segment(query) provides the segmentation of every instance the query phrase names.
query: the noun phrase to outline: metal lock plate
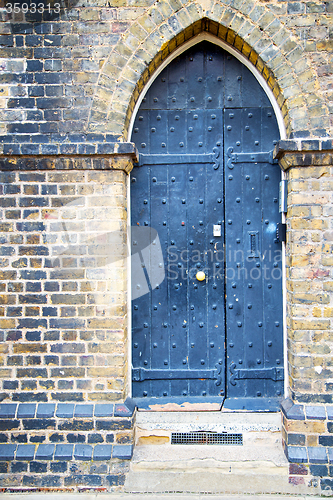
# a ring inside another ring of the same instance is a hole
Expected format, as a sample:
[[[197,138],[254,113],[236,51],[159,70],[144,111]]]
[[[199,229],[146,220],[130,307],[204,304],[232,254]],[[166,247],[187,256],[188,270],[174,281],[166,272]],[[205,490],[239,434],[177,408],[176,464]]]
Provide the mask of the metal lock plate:
[[[220,225],[213,225],[213,236],[216,237],[221,237],[222,230],[222,226]]]

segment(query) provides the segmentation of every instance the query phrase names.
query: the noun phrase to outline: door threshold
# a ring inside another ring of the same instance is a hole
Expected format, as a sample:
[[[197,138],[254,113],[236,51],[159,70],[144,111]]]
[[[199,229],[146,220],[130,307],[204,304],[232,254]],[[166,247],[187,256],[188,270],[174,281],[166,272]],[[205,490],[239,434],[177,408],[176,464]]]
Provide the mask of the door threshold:
[[[174,397],[170,398],[164,397],[160,398],[156,397],[148,398],[132,398],[139,411],[166,412],[172,412],[215,411],[219,411],[221,410],[224,399],[220,397],[187,397]]]
[[[275,398],[273,397],[269,398],[261,397],[252,397],[247,398],[226,398],[223,405],[222,412],[235,412],[239,411],[250,412],[277,412],[280,410],[280,406],[284,398],[282,397]]]
[[[228,398],[224,399],[220,397],[215,397],[175,397],[169,398],[165,397],[161,398],[156,397],[146,398],[133,398],[133,402],[139,411],[166,412],[198,412],[202,411],[243,412],[278,412],[283,398]]]

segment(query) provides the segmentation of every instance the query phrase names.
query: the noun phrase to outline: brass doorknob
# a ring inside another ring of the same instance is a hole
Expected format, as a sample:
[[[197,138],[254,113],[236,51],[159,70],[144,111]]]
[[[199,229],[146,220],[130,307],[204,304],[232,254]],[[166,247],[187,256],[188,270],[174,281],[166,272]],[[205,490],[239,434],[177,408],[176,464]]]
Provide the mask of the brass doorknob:
[[[206,276],[204,272],[202,271],[198,271],[196,275],[196,279],[199,281],[203,281],[204,280]]]

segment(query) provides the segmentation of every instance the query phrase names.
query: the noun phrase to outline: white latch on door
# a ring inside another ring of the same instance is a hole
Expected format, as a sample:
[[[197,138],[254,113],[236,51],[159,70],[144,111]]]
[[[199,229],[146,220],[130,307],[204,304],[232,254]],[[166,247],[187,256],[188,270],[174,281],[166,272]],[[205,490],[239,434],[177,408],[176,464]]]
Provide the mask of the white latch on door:
[[[223,226],[219,225],[213,225],[213,236],[216,237],[221,237],[221,227]]]

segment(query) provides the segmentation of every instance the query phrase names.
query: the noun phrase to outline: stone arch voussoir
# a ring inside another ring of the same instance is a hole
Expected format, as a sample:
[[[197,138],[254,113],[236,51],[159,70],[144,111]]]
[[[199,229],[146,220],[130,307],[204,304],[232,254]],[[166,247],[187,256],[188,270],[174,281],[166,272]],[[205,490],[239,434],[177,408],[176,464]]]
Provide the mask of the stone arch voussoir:
[[[157,0],[143,15],[139,17],[123,35],[102,67],[95,93],[88,124],[88,130],[111,133],[120,140],[128,140],[128,129],[135,106],[149,81],[153,79],[161,65],[177,49],[201,33],[208,33],[237,51],[248,60],[262,76],[273,93],[283,117],[287,137],[307,135],[309,130],[312,135],[323,135],[323,124],[329,128],[328,109],[318,93],[319,85],[315,74],[300,43],[279,20],[269,8],[254,1],[246,4],[246,11],[225,5],[222,0],[215,3],[211,0],[192,0],[178,9],[170,7],[176,2],[164,0]]]

